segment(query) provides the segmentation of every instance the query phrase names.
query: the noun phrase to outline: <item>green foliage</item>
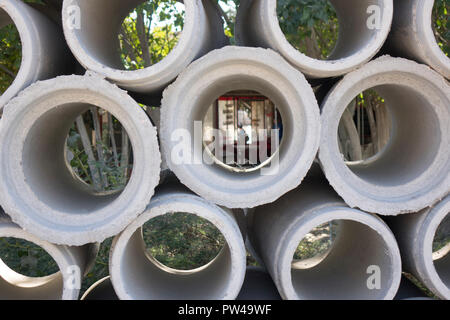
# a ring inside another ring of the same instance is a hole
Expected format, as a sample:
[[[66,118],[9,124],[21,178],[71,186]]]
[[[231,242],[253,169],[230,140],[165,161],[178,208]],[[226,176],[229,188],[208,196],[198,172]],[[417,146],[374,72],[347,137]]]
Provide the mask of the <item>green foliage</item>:
[[[59,269],[56,263],[48,253],[40,247],[30,242],[21,239],[11,238],[0,238],[0,256],[3,262],[16,272],[31,277],[40,277],[49,275],[59,271]]]
[[[321,225],[315,228],[308,233],[300,242],[294,254],[293,260],[300,260],[312,258],[319,255],[324,254],[331,246],[333,241],[336,237],[337,233],[338,223],[333,220],[332,222]]]
[[[20,67],[22,56],[22,47],[18,30],[13,24],[9,24],[0,29],[0,94],[2,94],[6,91],[13,81]]]
[[[148,250],[153,257],[163,264],[171,268],[181,270],[188,270],[197,268],[206,264],[216,257],[225,244],[225,239],[218,229],[210,222],[193,214],[179,213],[169,213],[150,220],[143,226],[143,236]]]
[[[277,0],[277,13],[280,26],[290,44],[303,53],[314,58],[326,59],[332,51],[338,38],[338,22],[336,13],[333,7],[328,0]]]
[[[433,11],[433,24],[435,37],[438,44],[442,51],[448,56],[450,55],[450,17],[449,13],[450,9],[450,2],[447,0],[435,0]]]

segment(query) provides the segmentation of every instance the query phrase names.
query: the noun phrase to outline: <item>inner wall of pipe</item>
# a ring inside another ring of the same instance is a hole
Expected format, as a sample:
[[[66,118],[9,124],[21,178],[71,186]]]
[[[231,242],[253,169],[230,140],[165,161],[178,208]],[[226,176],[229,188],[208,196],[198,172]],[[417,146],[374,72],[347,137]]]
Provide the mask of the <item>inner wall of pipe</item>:
[[[146,251],[145,244],[142,239],[141,229],[139,228],[132,236],[125,247],[121,263],[120,269],[124,290],[132,294],[134,299],[142,300],[165,299],[176,300],[217,299],[221,299],[229,284],[232,270],[232,260],[230,248],[226,244],[217,257],[203,268],[203,267],[192,273],[180,274],[165,271],[151,259],[147,256]]]
[[[89,109],[93,105],[82,103],[70,103],[53,108],[42,115],[37,119],[28,133],[22,151],[22,159],[24,174],[27,183],[37,197],[49,207],[62,212],[78,214],[89,213],[107,206],[118,197],[120,193],[111,194],[107,195],[96,193],[94,189],[75,176],[65,158],[65,145],[69,130],[77,117]]]
[[[293,139],[293,126],[302,126],[304,132],[305,126],[300,123],[294,124],[291,117],[292,112],[291,108],[296,108],[301,109],[297,106],[290,106],[288,101],[284,97],[277,87],[263,79],[250,76],[240,75],[234,75],[214,82],[202,92],[195,103],[199,106],[191,115],[192,122],[191,132],[194,132],[194,121],[203,121],[205,114],[214,101],[223,94],[231,91],[240,90],[251,90],[263,95],[272,101],[275,105],[280,113],[283,123],[283,136],[279,146],[279,161],[282,162],[288,150],[292,147],[302,149],[304,145],[299,145],[293,146],[291,142]],[[260,170],[251,172],[239,173],[231,172],[216,164],[211,166],[202,166],[201,171],[197,175],[202,176],[202,170],[209,170],[223,177],[231,176],[234,179],[242,179],[242,181],[247,181],[252,178],[256,179],[261,177]],[[191,144],[194,145],[194,140]]]
[[[123,21],[132,9],[146,1],[140,0],[98,0],[94,1],[90,0],[79,0],[73,3],[80,7],[81,21],[81,28],[73,30],[82,47],[98,62],[109,67],[122,70],[124,67],[120,58],[120,51],[118,35]]]
[[[370,16],[370,15],[367,11],[370,5],[376,5],[380,10],[380,14],[382,14],[384,10],[383,0],[347,1],[349,0],[329,0],[335,9],[339,23],[339,33],[335,48],[328,58],[327,60],[337,60],[351,56],[358,53],[363,48],[367,46],[373,39],[380,30],[369,28],[367,22]],[[382,19],[380,19],[381,24]]]
[[[48,276],[42,277],[30,277],[20,274],[13,270],[1,260],[1,255],[0,257],[0,300],[30,300],[34,299],[47,300],[54,300],[61,299],[63,291],[63,280],[61,272],[58,272]]]
[[[390,257],[387,253],[389,249],[384,240],[375,230],[364,224],[350,220],[338,220],[340,227],[339,232],[329,253],[324,260],[313,268],[305,269],[291,269],[292,284],[296,293],[300,299],[382,299],[389,288],[392,281],[392,262]],[[381,286],[379,290],[375,289],[370,290],[366,284],[370,274],[367,273],[368,267],[373,265],[380,267]]]
[[[393,186],[399,186],[414,180],[426,171],[430,166],[438,153],[441,142],[441,133],[439,120],[429,101],[419,93],[408,87],[397,85],[383,85],[372,88],[384,98],[391,117],[392,127],[390,140],[387,145],[372,161],[368,160],[363,163],[348,164],[348,166],[352,172],[362,179],[371,183],[388,187]]]

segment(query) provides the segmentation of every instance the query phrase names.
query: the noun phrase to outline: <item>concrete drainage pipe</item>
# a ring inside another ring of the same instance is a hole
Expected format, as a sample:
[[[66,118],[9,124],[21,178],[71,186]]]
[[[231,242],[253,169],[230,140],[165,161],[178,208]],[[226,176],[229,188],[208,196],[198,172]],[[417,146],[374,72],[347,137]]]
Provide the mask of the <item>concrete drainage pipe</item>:
[[[244,280],[246,268],[246,252],[241,233],[231,211],[216,206],[189,192],[167,187],[158,191],[145,212],[114,239],[111,249],[110,262],[110,272],[113,285],[117,295],[121,299],[177,299],[181,300],[190,299],[235,299],[239,293]],[[215,259],[204,266],[197,269],[186,271],[171,269],[158,262],[146,252],[141,227],[150,219],[172,212],[180,212],[194,214],[211,222],[224,236],[226,244]]]
[[[450,182],[450,86],[442,77],[428,67],[405,59],[384,56],[369,63],[358,70],[345,76],[331,91],[325,99],[322,106],[322,127],[324,131],[322,135],[319,156],[321,164],[330,183],[349,206],[384,215],[393,215],[410,212],[416,212],[436,202],[446,196]],[[342,114],[354,97],[368,89],[373,89],[384,98],[392,121],[391,136],[386,146],[375,156],[361,162],[345,163],[339,150],[337,137],[338,127]]]
[[[331,189],[325,179],[318,181],[307,178],[298,189],[292,191],[273,203],[261,206],[255,210],[249,232],[250,240],[270,273],[283,299],[393,299],[399,287],[401,276],[401,262],[399,250],[393,234],[383,221],[374,215],[347,207]],[[337,234],[327,251],[304,260],[294,260],[294,254],[302,239],[315,228],[334,221],[338,225]]]
[[[31,86],[10,102],[5,108],[3,117],[0,122],[0,203],[13,220],[25,229],[43,239],[57,244],[78,245],[101,241],[120,232],[145,209],[159,180],[160,158],[156,132],[144,110],[123,91],[103,79],[93,75],[83,76],[65,76],[37,83]],[[93,106],[98,106],[109,112],[120,121],[127,132],[133,149],[133,170],[128,183],[123,191],[112,193],[99,193],[72,173],[65,157],[66,138],[76,118]]]
[[[429,289],[440,298],[450,300],[450,244],[446,238],[447,244],[437,252],[433,253],[433,243],[436,233],[440,226],[444,229],[448,239],[448,230],[450,230],[450,196],[448,196],[434,207],[425,209],[418,213],[386,218],[387,222],[392,229],[398,241],[403,263],[403,269],[407,272],[411,273],[417,278]]]
[[[281,54],[293,65],[309,77],[316,78],[322,78],[338,76],[353,70],[367,62],[379,51],[388,35],[391,25],[393,14],[393,0],[372,0],[344,1],[334,0],[330,1],[335,8],[339,22],[339,34],[335,48],[327,60],[320,60],[311,58],[300,52],[290,44],[281,30],[277,16],[277,0],[243,0],[239,8],[235,28],[236,38],[239,45],[272,48]],[[372,19],[376,18],[377,25],[372,25]]]
[[[0,115],[5,104],[20,91],[36,81],[51,78],[63,72],[66,68],[69,53],[61,30],[43,14],[21,1],[11,0],[2,0],[0,4],[0,28],[10,24],[14,24],[19,33],[22,46],[22,59],[20,68],[16,77],[11,85],[0,97]]]
[[[302,74],[293,68],[280,56],[270,49],[234,47],[230,46],[212,52],[192,64],[179,76],[177,80],[164,91],[161,113],[161,149],[169,168],[174,172],[181,182],[205,199],[230,208],[249,208],[273,201],[288,191],[298,186],[310,167],[317,153],[320,130],[319,110],[312,89]],[[236,172],[220,166],[201,146],[202,135],[198,133],[196,123],[202,123],[208,109],[219,96],[234,90],[252,90],[264,95],[273,102],[283,118],[283,137],[276,154],[276,160],[258,170],[249,172]],[[177,158],[180,153],[184,153],[181,161]]]
[[[4,216],[0,218],[0,237],[5,238],[14,238],[27,241],[39,246],[49,254],[57,264],[60,271],[56,273],[43,277],[29,277],[18,273],[10,268],[0,259],[0,299],[22,299],[26,300],[33,299],[37,299],[41,300],[48,299],[54,300],[55,299],[74,300],[78,299],[79,292],[83,275],[89,271],[89,265],[92,265],[92,257],[89,253],[94,245],[88,245],[81,247],[58,246],[42,240],[25,231]]]
[[[184,0],[185,10],[185,20],[183,29],[176,47],[161,61],[144,69],[132,71],[125,70],[120,59],[118,33],[123,20],[131,10],[141,4],[145,0],[64,0],[63,11],[64,32],[68,44],[77,60],[87,69],[103,75],[108,79],[131,91],[148,94],[161,92],[165,86],[176,78],[178,74],[194,60],[213,49],[221,47],[228,43],[223,31],[222,21],[209,0],[200,1],[194,0]],[[75,25],[78,13],[81,18],[79,28]]]
[[[429,65],[448,79],[450,78],[450,58],[446,56],[439,46],[436,40],[433,29],[432,12],[435,1],[429,0],[411,0],[409,1],[394,1],[394,5],[395,15],[393,21],[392,29],[386,42],[386,47],[389,53],[416,60]]]

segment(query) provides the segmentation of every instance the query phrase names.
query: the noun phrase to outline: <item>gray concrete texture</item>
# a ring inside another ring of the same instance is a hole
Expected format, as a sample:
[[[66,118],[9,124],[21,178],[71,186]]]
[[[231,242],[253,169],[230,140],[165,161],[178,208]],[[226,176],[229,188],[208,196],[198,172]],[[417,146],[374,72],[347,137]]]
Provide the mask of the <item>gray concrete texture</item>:
[[[22,62],[18,73],[13,83],[0,97],[0,114],[8,101],[28,86],[37,81],[51,78],[65,73],[72,57],[64,40],[62,29],[45,15],[34,8],[20,1],[12,0],[2,0],[0,3],[0,28],[12,23],[17,27],[22,45]]]
[[[0,237],[15,237],[38,244],[55,259],[61,272],[43,279],[28,279],[2,266],[0,270],[0,298],[78,298],[78,290],[66,286],[64,270],[69,266],[78,266],[83,274],[91,267],[99,241],[115,236],[110,255],[110,278],[102,279],[87,292],[84,299],[97,292],[100,297],[127,299],[277,299],[393,299],[399,286],[402,269],[412,273],[440,298],[449,299],[449,256],[446,246],[434,260],[430,246],[437,226],[448,219],[450,182],[450,104],[449,59],[439,50],[431,30],[431,12],[433,1],[421,0],[402,1],[382,0],[347,1],[331,0],[338,14],[340,30],[337,46],[328,60],[310,59],[290,45],[282,33],[276,17],[276,0],[243,0],[236,21],[236,41],[241,47],[228,46],[220,16],[208,0],[183,0],[186,12],[184,28],[178,44],[168,56],[158,63],[142,70],[125,71],[117,54],[117,26],[141,0],[54,0],[49,11],[42,11],[16,0],[1,0],[0,5],[0,26],[13,22],[19,31],[23,47],[21,68],[13,84],[0,98],[0,180],[0,204],[11,218],[0,217]],[[262,175],[258,172],[239,174],[214,165],[173,163],[171,154],[176,144],[171,135],[178,128],[193,133],[193,122],[203,118],[207,109],[217,97],[231,90],[256,90],[274,101],[283,118],[284,136],[279,151],[279,166],[275,174]],[[98,194],[71,174],[65,159],[64,146],[70,124],[91,106],[98,106],[113,114],[126,129],[134,150],[133,175],[122,193]],[[176,211],[195,214],[212,222],[225,237],[227,245],[213,261],[202,269],[184,273],[164,268],[145,253],[140,230],[144,223],[154,217]],[[391,140],[381,154],[362,163],[345,164],[338,149],[337,130],[343,111],[355,96],[372,87],[386,100],[393,125]],[[312,261],[291,261],[301,239],[314,227],[335,220],[339,221],[339,235],[325,255]],[[326,95],[320,108],[308,80],[342,76]],[[129,95],[159,96],[163,90],[162,110],[144,110]],[[46,80],[64,73],[72,57],[70,50],[82,66],[89,70],[84,76],[67,76]],[[368,5],[378,5],[383,15],[377,30],[366,28]],[[381,286],[379,290],[370,290],[367,285],[369,266],[380,266]],[[267,270],[246,268],[246,247]],[[70,25],[73,6],[78,6],[82,17],[80,29]],[[177,179],[188,188],[160,186],[153,197],[160,180],[177,184]],[[385,42],[383,51],[400,58],[385,56],[373,60]],[[328,183],[315,165],[310,169],[317,156]],[[14,281],[26,281],[27,288],[14,286]],[[376,214],[385,215],[392,230]]]

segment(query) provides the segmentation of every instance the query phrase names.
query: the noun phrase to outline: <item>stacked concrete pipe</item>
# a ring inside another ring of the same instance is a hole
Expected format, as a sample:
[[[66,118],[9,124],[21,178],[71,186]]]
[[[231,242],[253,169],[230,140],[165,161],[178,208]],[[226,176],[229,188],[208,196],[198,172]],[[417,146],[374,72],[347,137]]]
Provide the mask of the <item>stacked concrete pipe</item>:
[[[319,155],[320,162],[329,182],[348,205],[370,212],[386,215],[395,215],[403,213],[416,212],[435,203],[449,193],[450,177],[450,85],[443,77],[428,67],[406,59],[383,56],[365,65],[358,70],[348,74],[332,88],[322,104],[322,132]],[[391,136],[386,147],[373,157],[361,162],[346,164],[339,150],[337,134],[341,116],[351,101],[359,94],[368,89],[373,89],[383,97],[388,108],[392,123]]]
[[[450,300],[450,242],[435,254],[432,250],[433,241],[435,237],[438,227],[442,224],[446,223],[446,230],[450,230],[450,196],[448,196],[433,207],[422,210],[418,213],[387,218],[386,220],[396,236],[401,252],[404,270],[412,274],[437,296],[443,299]]]
[[[160,62],[141,70],[125,70],[120,59],[119,48],[118,32],[123,21],[130,11],[142,3],[142,0],[132,0],[128,1],[118,0],[64,0],[63,7],[63,23],[65,36],[68,44],[77,60],[87,69],[103,75],[109,80],[128,90],[146,95],[158,95],[171,82],[194,60],[213,49],[223,47],[229,43],[223,32],[223,23],[215,8],[209,0],[200,1],[196,0],[184,0],[185,10],[185,19],[183,29],[176,47]],[[75,24],[77,18],[81,18],[79,27]]]
[[[408,1],[394,1],[394,7],[395,13],[393,21],[392,28],[386,43],[386,48],[391,54],[415,60],[429,65],[448,79],[450,78],[450,58],[446,56],[439,46],[434,35],[432,16],[433,7],[436,1],[422,0],[412,0]]]
[[[253,213],[248,228],[250,241],[271,275],[283,299],[392,299],[398,290],[401,276],[401,264],[400,253],[394,236],[385,223],[377,216],[347,207],[328,185],[327,181],[319,174],[315,173],[309,175],[299,188],[288,193],[275,202],[258,207]],[[339,220],[338,234],[330,248],[323,256],[293,262],[293,256],[300,242],[313,228],[333,220]],[[374,288],[370,286],[371,273],[376,269],[379,273],[379,287]]]
[[[40,238],[56,244],[79,245],[94,242],[99,242],[120,232],[145,209],[159,180],[160,166],[160,156],[156,131],[143,109],[121,89],[94,74],[88,74],[84,76],[64,76],[34,84],[28,88],[6,106],[0,124],[0,202],[5,210],[17,224]],[[68,133],[76,118],[93,106],[98,106],[111,113],[124,126],[134,151],[133,172],[124,190],[119,193],[99,193],[72,173],[67,161],[65,149]]]
[[[182,300],[201,299],[235,299],[239,293],[244,280],[246,267],[246,252],[241,232],[233,214],[230,210],[219,207],[178,186],[164,185],[159,189],[146,210],[121,233],[113,240],[109,261],[111,280],[117,295],[120,299],[149,299],[153,300],[168,299]],[[194,214],[212,223],[222,234],[225,239],[226,244],[215,259],[204,266],[193,270],[176,270],[161,264],[146,251],[142,231],[142,226],[151,219],[172,212],[178,212]]]
[[[298,186],[310,167],[317,153],[320,131],[318,106],[311,87],[302,74],[288,64],[280,55],[269,49],[234,47],[229,46],[212,52],[191,64],[164,92],[162,101],[160,139],[163,156],[168,166],[185,185],[204,198],[217,204],[232,208],[249,208],[274,201],[286,192]],[[278,161],[273,161],[267,166],[255,171],[242,173],[224,169],[208,154],[204,154],[200,140],[202,135],[196,136],[194,123],[203,121],[206,112],[216,98],[230,91],[243,89],[252,90],[268,97],[275,104],[283,119],[283,137],[276,154]],[[180,149],[184,151],[180,162],[178,158]]]
[[[82,278],[91,268],[98,250],[98,245],[94,244],[86,245],[82,247],[73,247],[57,245],[50,243],[39,238],[24,230],[14,223],[5,215],[0,213],[0,237],[5,238],[14,238],[27,241],[39,246],[49,254],[55,261],[60,271],[50,275],[42,277],[29,277],[18,273],[11,269],[0,259],[0,299],[27,299],[36,299],[43,300],[48,299],[55,300],[59,299],[68,300],[77,300],[81,286]]]
[[[11,0],[2,0],[0,3],[0,28],[10,24],[14,24],[19,33],[22,46],[22,59],[20,68],[14,81],[11,85],[0,97],[0,113],[7,102],[28,86],[38,80],[48,79],[64,73],[67,69],[67,65],[72,58],[65,43],[62,30],[45,15],[21,1]]]
[[[337,13],[339,24],[339,34],[335,49],[326,60],[315,59],[307,56],[299,51],[290,44],[281,30],[277,16],[277,0],[243,0],[239,8],[235,26],[236,40],[239,45],[271,48],[278,52],[289,62],[310,78],[324,78],[338,76],[349,72],[361,66],[372,58],[381,49],[390,30],[393,14],[393,0],[368,0],[350,1],[330,0]],[[379,15],[379,25],[372,26],[371,18],[374,14]]]

